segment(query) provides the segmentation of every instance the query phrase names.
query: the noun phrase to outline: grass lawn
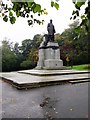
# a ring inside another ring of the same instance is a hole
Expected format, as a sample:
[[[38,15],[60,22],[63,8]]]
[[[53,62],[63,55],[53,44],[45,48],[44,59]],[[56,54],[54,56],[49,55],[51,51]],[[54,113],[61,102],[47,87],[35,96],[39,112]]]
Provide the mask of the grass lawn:
[[[71,67],[70,65],[68,68],[78,70],[89,70],[90,72],[90,64],[85,64],[81,65],[75,65]]]

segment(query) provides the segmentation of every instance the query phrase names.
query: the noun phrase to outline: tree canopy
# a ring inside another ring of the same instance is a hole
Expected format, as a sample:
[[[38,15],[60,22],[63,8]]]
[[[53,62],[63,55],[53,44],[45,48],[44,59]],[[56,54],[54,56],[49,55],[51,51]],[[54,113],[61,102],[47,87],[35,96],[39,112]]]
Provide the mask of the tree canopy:
[[[80,30],[80,34],[79,34],[75,32],[75,28],[78,26],[79,22],[77,21],[73,22],[75,23],[70,24],[69,28],[65,30],[62,34],[59,34],[59,33],[55,35],[55,38],[56,40],[59,44],[61,51],[61,58],[64,62],[65,66],[67,61],[66,60],[67,56],[69,58],[69,62],[73,62],[69,64],[83,64],[88,63],[90,62],[89,58],[90,60],[90,57],[88,49],[88,35],[86,33],[85,27],[82,27]]]
[[[89,33],[90,33],[90,25],[89,27],[90,23],[90,0],[86,0],[82,1],[78,0],[74,0],[74,2],[73,2],[75,6],[76,10],[73,10],[72,16],[71,19],[77,19],[75,18],[80,17],[81,18],[81,22],[79,26],[76,28],[76,32],[79,32],[81,27],[84,26],[85,26],[86,31]],[[84,4],[85,6],[86,4],[85,10],[83,15],[80,15],[80,10]]]
[[[0,3],[0,10],[1,16],[5,22],[10,21],[11,25],[12,23],[13,25],[18,17],[28,18],[28,25],[31,25],[35,23],[41,24],[42,23],[43,25],[44,20],[39,20],[33,16],[36,14],[39,16],[43,15],[43,14],[47,15],[48,14],[45,8],[43,8],[43,10],[41,5],[36,3],[36,2],[33,1],[35,0],[27,0],[29,1],[25,0],[20,0],[20,1],[18,0],[14,1],[16,0],[11,0],[9,4],[8,2],[8,4],[3,2],[3,0],[1,0]],[[58,11],[59,6],[57,2],[51,1],[51,6],[56,8]],[[20,2],[17,2],[18,1]]]
[[[45,8],[41,8],[43,7],[39,4],[38,4],[33,0],[11,0],[11,1],[8,5],[6,1],[6,3],[2,0],[0,2],[0,15],[3,19],[5,22],[10,21],[11,25],[12,23],[13,25],[18,17],[28,18],[28,25],[32,25],[32,24],[36,23],[40,24],[44,22],[44,20],[39,20],[35,17],[36,13],[39,17],[40,16],[43,14],[47,15],[48,13]],[[76,19],[77,17],[81,18],[81,22],[79,26],[76,29],[77,32],[79,32],[81,27],[84,26],[85,26],[85,27],[88,33],[89,31],[90,33],[90,27],[88,25],[90,21],[90,1],[88,0],[81,1],[79,0],[74,0],[74,1],[72,0],[72,1],[75,6],[76,10],[73,11],[71,19]],[[55,7],[58,11],[59,7],[58,1],[60,0],[51,0],[51,7]],[[84,5],[87,4],[85,10],[84,14],[80,16],[80,10],[83,5]]]

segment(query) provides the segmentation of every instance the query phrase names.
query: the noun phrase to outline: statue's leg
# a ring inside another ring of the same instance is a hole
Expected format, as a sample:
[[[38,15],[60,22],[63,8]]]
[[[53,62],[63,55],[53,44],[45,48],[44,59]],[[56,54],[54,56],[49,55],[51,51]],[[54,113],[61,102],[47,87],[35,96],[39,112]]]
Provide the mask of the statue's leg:
[[[44,44],[45,47],[47,45],[47,41],[45,41]]]
[[[50,35],[48,35],[48,43],[50,40]]]
[[[52,41],[54,41],[54,33],[52,36]]]
[[[52,35],[50,35],[50,41],[52,41]]]
[[[50,41],[53,42],[54,40],[54,36],[52,35],[50,35]]]

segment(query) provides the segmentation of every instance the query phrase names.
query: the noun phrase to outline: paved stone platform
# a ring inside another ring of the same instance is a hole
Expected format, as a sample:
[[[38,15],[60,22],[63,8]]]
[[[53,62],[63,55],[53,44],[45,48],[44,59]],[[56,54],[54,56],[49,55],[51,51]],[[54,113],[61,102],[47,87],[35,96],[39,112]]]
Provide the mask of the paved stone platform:
[[[18,71],[18,73],[22,73],[34,75],[38,76],[36,75],[41,76],[47,76],[58,75],[62,75],[75,74],[84,74],[85,72],[85,74],[90,72],[86,71],[74,70],[41,70],[33,69],[31,70],[26,70]]]
[[[19,89],[31,88],[43,86],[56,84],[60,84],[60,82],[74,81],[79,80],[88,80],[89,82],[90,78],[90,74],[89,76],[90,73],[88,71],[84,71],[68,70],[38,70],[32,69],[34,70],[25,70],[16,72],[12,72],[0,73],[0,77],[7,82],[11,83],[13,86]]]

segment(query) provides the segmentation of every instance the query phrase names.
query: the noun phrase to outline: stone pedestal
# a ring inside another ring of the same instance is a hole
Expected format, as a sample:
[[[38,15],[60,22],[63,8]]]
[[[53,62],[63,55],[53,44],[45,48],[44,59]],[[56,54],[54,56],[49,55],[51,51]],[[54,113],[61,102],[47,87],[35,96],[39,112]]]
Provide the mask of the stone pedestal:
[[[40,69],[62,69],[63,67],[63,62],[60,58],[60,49],[58,43],[54,42],[48,42],[46,46],[45,47],[43,43],[42,42],[39,48],[39,59],[37,65],[37,67],[35,68]]]

